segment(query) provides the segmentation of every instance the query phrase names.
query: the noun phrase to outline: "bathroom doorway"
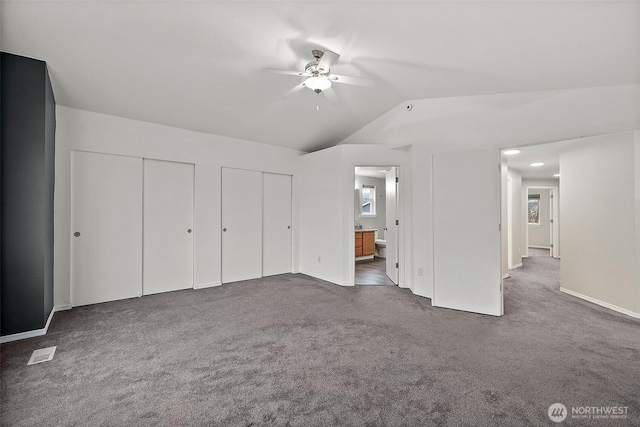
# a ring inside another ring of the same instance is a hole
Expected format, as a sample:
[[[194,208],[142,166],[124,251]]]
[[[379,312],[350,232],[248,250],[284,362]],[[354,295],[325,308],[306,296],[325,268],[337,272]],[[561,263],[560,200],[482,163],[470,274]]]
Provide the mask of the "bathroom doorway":
[[[399,180],[398,176],[399,168],[395,166],[356,166],[354,176],[354,231],[355,251],[354,256],[355,262],[354,285],[385,285],[394,286],[398,284],[399,274],[398,192]]]

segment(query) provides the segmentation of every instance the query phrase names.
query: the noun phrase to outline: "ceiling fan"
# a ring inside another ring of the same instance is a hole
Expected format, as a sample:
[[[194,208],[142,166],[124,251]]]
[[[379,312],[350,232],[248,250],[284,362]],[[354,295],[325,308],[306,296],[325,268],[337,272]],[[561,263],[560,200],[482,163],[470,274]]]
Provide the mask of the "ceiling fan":
[[[312,90],[317,94],[324,93],[328,99],[334,102],[338,102],[337,96],[331,87],[332,83],[340,83],[372,87],[376,80],[368,78],[345,76],[331,73],[331,68],[336,62],[341,55],[328,50],[322,51],[317,49],[312,51],[315,60],[307,64],[303,72],[272,69],[265,69],[264,71],[280,74],[291,75],[307,78],[303,82],[295,86],[280,98],[285,99],[297,92],[305,88]]]

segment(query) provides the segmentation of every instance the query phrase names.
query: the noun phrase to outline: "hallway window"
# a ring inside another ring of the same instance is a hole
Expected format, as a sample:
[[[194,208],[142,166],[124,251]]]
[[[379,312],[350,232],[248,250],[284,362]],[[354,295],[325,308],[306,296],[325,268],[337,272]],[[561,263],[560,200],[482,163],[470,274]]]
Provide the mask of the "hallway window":
[[[540,206],[540,194],[530,194],[528,197],[528,223],[533,224],[540,225],[540,214],[539,210]]]
[[[363,185],[361,194],[362,200],[362,216],[375,216],[376,212],[375,208],[375,186]]]

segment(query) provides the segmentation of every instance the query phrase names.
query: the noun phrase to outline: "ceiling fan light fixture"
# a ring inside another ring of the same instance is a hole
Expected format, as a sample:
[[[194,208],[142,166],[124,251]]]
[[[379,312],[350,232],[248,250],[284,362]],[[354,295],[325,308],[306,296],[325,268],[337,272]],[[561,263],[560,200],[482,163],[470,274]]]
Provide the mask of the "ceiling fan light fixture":
[[[320,91],[327,89],[331,86],[331,81],[327,77],[315,76],[309,78],[304,82],[305,86],[318,93]]]

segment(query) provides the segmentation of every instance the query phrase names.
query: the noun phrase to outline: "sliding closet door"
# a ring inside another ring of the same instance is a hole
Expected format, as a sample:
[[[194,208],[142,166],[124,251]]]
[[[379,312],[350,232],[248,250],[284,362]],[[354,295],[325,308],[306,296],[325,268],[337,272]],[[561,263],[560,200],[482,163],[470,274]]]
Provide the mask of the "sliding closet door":
[[[193,241],[194,165],[190,164],[144,159],[144,222],[143,291],[145,295],[189,288],[193,288]]]
[[[226,168],[222,168],[222,282],[226,283],[262,277],[262,172]]]
[[[502,315],[501,234],[499,228],[501,217],[501,176],[499,171],[500,159],[498,149],[477,151],[435,154],[433,160],[433,222],[434,244],[434,288],[433,305],[435,306],[493,315]]]
[[[267,276],[286,273],[290,273],[292,269],[291,201],[291,175],[263,173],[263,276]]]
[[[140,296],[142,291],[142,159],[129,157],[82,152],[72,152],[71,188],[71,301],[73,306],[83,305]]]

